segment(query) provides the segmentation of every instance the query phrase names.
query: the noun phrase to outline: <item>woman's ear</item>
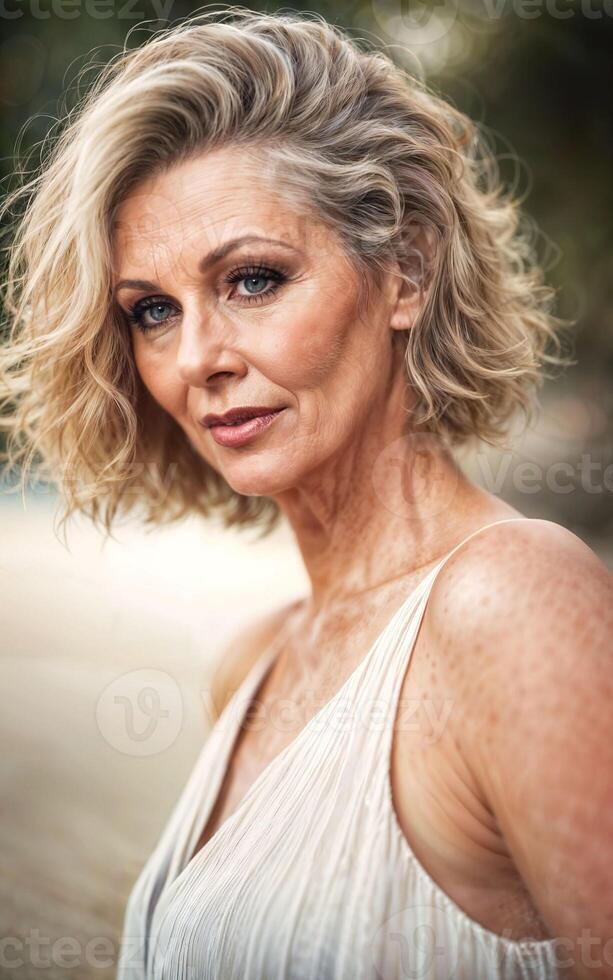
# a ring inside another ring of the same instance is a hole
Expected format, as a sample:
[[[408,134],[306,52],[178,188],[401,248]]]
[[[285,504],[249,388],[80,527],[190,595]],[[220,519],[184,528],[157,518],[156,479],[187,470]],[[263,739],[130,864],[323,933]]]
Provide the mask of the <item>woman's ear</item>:
[[[407,229],[405,254],[397,263],[392,290],[392,310],[390,320],[390,328],[401,331],[412,328],[425,302],[431,278],[431,272],[435,249],[433,229],[421,224],[411,223]]]
[[[412,328],[423,305],[424,293],[417,285],[409,285],[402,277],[398,276],[399,286],[396,299],[390,319],[390,327],[395,330],[403,331]]]

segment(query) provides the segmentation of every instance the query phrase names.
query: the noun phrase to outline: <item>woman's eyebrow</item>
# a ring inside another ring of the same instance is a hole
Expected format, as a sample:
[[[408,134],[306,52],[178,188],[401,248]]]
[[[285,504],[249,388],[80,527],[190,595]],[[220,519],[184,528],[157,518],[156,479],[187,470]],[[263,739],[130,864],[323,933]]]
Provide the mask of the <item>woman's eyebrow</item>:
[[[288,242],[282,240],[253,235],[239,237],[222,244],[211,251],[199,262],[198,269],[201,273],[224,258],[232,251],[245,244],[255,241],[278,245],[296,251],[300,251]],[[121,279],[113,289],[113,294],[125,288],[148,290],[160,289],[158,284],[147,280],[133,279]]]

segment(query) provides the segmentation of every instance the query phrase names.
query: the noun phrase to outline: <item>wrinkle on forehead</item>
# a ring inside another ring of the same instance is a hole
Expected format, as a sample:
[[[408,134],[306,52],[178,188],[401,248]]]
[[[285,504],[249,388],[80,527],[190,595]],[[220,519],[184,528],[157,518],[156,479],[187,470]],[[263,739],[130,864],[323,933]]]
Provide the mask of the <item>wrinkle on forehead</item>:
[[[330,248],[335,237],[331,229],[274,175],[274,168],[265,167],[251,155],[225,149],[184,163],[162,174],[146,179],[118,206],[113,224],[113,237],[121,257],[116,259],[114,265],[118,272],[126,260],[133,262],[154,260],[162,254],[178,257],[195,244],[204,254],[230,238],[248,234],[286,239],[297,247]]]

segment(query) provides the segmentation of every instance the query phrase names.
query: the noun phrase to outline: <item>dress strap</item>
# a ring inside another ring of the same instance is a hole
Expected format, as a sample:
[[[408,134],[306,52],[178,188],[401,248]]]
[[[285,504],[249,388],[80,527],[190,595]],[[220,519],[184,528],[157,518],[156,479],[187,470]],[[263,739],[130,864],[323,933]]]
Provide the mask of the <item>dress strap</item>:
[[[466,542],[489,527],[508,522],[533,520],[529,518],[519,517],[499,520],[479,527],[464,538],[435,564],[403,601],[381,633],[354,674],[357,685],[355,695],[361,703],[364,699],[370,703],[379,698],[388,704],[390,697],[396,698],[401,679],[406,670],[436,577],[448,559]]]
[[[490,527],[497,525],[511,522],[524,521],[532,522],[534,518],[518,517],[498,520],[482,526],[473,531],[463,539],[435,565],[429,574],[436,573],[440,568],[460,547],[476,535]]]
[[[498,520],[481,526],[473,531],[459,542],[446,554],[439,561],[422,580],[415,591],[416,598],[418,598],[421,606],[421,611],[418,617],[421,619],[431,591],[438,574],[441,569],[456,551],[474,537],[488,528],[494,526],[501,524],[520,521],[529,522],[535,519],[523,517],[517,517]]]
[[[429,572],[400,608],[390,624],[386,636],[386,641],[368,679],[368,689],[366,693],[370,703],[383,703],[386,707],[386,722],[382,731],[383,747],[373,738],[373,757],[370,761],[371,769],[377,776],[372,793],[380,792],[383,796],[379,801],[379,806],[387,806],[387,802],[383,803],[382,798],[387,801],[387,782],[391,764],[392,743],[402,685],[414,651],[416,641],[432,589],[438,573],[452,555],[465,543],[487,528],[500,524],[533,519],[519,517],[499,520],[479,527],[456,544]],[[365,745],[364,754],[369,751]],[[446,710],[444,704],[440,710]]]

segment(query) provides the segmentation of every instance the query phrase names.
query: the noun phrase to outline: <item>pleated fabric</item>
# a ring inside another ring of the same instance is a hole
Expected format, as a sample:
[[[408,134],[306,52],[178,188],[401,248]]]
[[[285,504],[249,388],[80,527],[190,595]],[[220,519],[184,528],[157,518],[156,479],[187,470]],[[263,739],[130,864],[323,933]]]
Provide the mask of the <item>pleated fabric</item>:
[[[496,934],[471,919],[429,876],[404,837],[391,802],[390,768],[393,728],[401,687],[430,591],[441,566],[465,541],[492,525],[529,518],[511,518],[478,528],[443,558],[408,596],[340,690],[258,776],[239,805],[190,861],[190,857],[214,807],[241,723],[284,639],[283,628],[234,693],[209,735],[158,842],[132,889],[125,911],[117,980],[406,980],[551,980],[558,977],[554,939],[516,941]]]

